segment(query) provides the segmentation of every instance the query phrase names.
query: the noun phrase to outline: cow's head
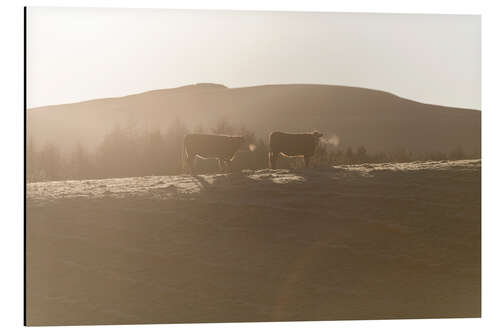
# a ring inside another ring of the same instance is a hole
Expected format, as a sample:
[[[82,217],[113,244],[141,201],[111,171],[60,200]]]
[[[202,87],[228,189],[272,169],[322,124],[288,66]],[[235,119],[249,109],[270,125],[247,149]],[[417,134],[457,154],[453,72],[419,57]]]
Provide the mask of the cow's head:
[[[235,136],[235,141],[238,146],[239,151],[248,151],[252,152],[255,150],[256,146],[257,145],[248,142],[245,137],[241,136]]]

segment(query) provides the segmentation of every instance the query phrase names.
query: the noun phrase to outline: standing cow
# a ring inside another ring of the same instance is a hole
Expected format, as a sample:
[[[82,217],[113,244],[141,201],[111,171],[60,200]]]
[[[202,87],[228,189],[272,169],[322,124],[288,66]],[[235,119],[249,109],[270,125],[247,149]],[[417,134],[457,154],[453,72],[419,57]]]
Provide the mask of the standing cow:
[[[275,170],[276,166],[276,162],[279,154],[282,154],[286,156],[304,156],[305,166],[308,167],[310,159],[314,153],[319,143],[319,138],[324,135],[316,131],[312,133],[296,134],[277,132],[271,133],[270,138],[269,167]]]
[[[193,162],[196,155],[202,158],[216,158],[219,164],[219,168],[223,171],[225,163],[230,170],[231,162],[234,158],[234,155],[244,142],[244,138],[241,136],[213,135],[209,134],[187,134],[184,139],[184,145],[185,161],[189,167],[189,171],[193,172]]]

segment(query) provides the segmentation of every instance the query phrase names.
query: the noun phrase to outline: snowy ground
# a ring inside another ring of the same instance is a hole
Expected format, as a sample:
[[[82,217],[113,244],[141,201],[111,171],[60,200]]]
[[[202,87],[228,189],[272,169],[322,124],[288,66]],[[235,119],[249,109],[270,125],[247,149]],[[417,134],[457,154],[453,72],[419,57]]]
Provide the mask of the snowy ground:
[[[315,169],[246,171],[235,174],[159,176],[114,179],[29,183],[27,193],[28,323],[33,325],[68,324],[254,321],[446,317],[476,317],[480,315],[480,246],[481,160],[370,164]]]
[[[169,176],[153,176],[92,180],[76,180],[30,183],[28,185],[27,198],[40,201],[68,198],[99,198],[106,197],[123,198],[133,196],[159,198],[185,197],[191,194],[198,194],[205,190],[234,190],[241,188],[261,189],[266,188],[273,189],[273,184],[280,184],[307,183],[312,186],[318,186],[317,190],[329,192],[332,188],[323,182],[328,180],[331,185],[342,178],[365,177],[373,177],[384,173],[444,171],[451,170],[455,172],[480,169],[481,160],[464,160],[462,161],[441,161],[397,163],[366,164],[341,166],[322,169],[305,169],[289,170],[285,169],[275,170],[267,169],[255,171],[248,170],[235,174],[191,175]]]

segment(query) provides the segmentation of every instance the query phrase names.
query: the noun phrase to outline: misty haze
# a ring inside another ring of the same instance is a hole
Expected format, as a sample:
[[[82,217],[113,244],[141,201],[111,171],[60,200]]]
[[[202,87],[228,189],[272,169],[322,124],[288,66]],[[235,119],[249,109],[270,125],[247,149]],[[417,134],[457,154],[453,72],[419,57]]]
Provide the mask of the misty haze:
[[[26,112],[26,193],[27,325],[76,325],[211,322],[481,317],[481,158],[480,63],[480,20],[477,16],[252,12],[69,8],[27,8],[28,108]]]

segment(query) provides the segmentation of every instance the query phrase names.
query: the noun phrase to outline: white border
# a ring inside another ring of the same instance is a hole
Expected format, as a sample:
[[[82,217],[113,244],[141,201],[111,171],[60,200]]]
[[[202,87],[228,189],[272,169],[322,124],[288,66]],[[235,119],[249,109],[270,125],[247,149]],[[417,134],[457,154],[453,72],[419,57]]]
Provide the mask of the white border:
[[[380,0],[374,1],[340,1],[290,0],[279,1],[267,0],[223,1],[219,0],[201,1],[154,1],[150,0],[136,1],[67,1],[3,1],[0,11],[1,57],[0,66],[1,125],[2,160],[0,173],[4,180],[1,193],[2,212],[0,237],[2,266],[2,289],[0,307],[0,327],[12,330],[24,329],[50,331],[79,331],[91,329],[98,332],[118,329],[125,332],[139,331],[170,331],[179,332],[206,331],[211,332],[250,331],[265,329],[292,332],[307,330],[349,332],[364,330],[375,332],[399,332],[446,331],[461,332],[498,330],[500,326],[498,304],[500,300],[499,238],[498,190],[500,186],[499,168],[498,127],[500,123],[499,90],[498,85],[500,56],[498,43],[499,19],[496,1],[447,1],[441,0],[399,1]],[[60,6],[215,9],[301,11],[370,12],[464,14],[482,14],[483,34],[482,62],[483,72],[483,120],[482,124],[483,146],[483,319],[471,319],[353,321],[274,323],[214,324],[158,325],[102,326],[31,328],[22,328],[23,291],[22,250],[23,200],[22,184],[23,178],[23,42],[22,38],[23,28],[22,5],[35,6]]]

